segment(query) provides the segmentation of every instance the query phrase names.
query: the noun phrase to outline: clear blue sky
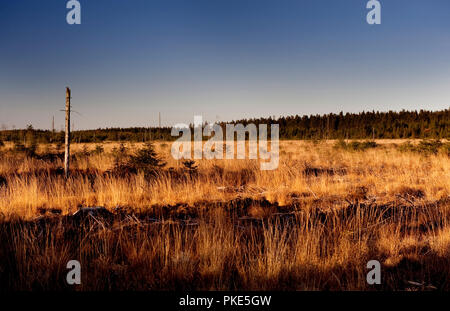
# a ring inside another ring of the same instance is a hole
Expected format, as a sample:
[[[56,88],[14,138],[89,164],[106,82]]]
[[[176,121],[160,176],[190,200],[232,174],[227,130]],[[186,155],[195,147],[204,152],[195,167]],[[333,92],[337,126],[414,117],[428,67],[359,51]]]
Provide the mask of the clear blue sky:
[[[450,108],[450,0],[382,0],[382,25],[366,24],[366,0],[103,0],[81,0],[82,25],[66,24],[66,0],[0,0],[0,123],[19,128],[31,123],[37,128],[50,128],[52,116],[55,115],[57,129],[62,127],[65,85],[72,87],[74,109],[82,114],[73,116],[76,129],[121,126],[152,126],[158,124],[158,112],[162,113],[163,125],[171,126],[179,122],[193,123],[193,115],[203,115],[205,121],[230,120],[251,117],[373,110],[427,109],[436,110]]]

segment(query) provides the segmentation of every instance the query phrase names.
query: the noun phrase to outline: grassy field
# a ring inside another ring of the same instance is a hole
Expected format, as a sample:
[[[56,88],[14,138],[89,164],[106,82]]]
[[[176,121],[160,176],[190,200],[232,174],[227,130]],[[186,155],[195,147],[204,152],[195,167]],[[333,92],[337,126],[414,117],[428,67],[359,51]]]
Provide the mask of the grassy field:
[[[72,175],[67,181],[63,176],[61,158],[55,145],[41,145],[32,155],[7,143],[0,150],[0,290],[164,290],[168,289],[193,290],[450,290],[450,162],[448,142],[436,147],[419,141],[381,140],[372,145],[331,141],[281,141],[280,146],[280,165],[276,171],[261,171],[257,160],[199,160],[190,168],[170,156],[170,143],[159,142],[154,145],[156,153],[167,165],[155,171],[133,170],[126,165],[143,145],[126,143],[80,144],[73,146]],[[72,287],[65,283],[66,263],[74,258],[82,263],[82,284]],[[382,284],[374,286],[366,283],[367,265],[368,260],[378,260],[382,266]],[[78,218],[71,215],[80,208],[89,206],[103,206],[113,214],[102,217]]]

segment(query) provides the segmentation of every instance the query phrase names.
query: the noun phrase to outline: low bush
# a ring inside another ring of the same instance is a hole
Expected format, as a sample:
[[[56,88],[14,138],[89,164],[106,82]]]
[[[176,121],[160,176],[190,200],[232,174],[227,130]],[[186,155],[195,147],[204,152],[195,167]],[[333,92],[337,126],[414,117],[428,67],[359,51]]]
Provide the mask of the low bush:
[[[102,145],[98,144],[98,146],[97,144],[93,152],[91,153],[98,155],[102,154],[103,152],[104,154],[104,149]]]
[[[343,140],[339,140],[335,145],[334,147],[340,149],[348,150],[353,151],[365,151],[365,150],[378,147],[378,144],[374,141],[365,141],[361,142],[357,141],[352,141],[349,143],[347,143]]]
[[[441,152],[450,156],[450,143],[444,143],[439,140],[431,140],[425,139],[421,141],[416,145],[415,145],[410,142],[409,141],[398,146],[398,150],[405,152],[414,152],[419,153],[425,155],[435,155]]]
[[[149,143],[144,144],[144,148],[137,151],[136,154],[131,156],[129,161],[129,165],[135,168],[139,171],[142,170],[142,171],[157,170],[165,166],[167,164],[159,158],[156,152],[155,152],[153,144]]]
[[[128,157],[125,153],[120,151],[120,146],[119,149],[119,156],[121,156],[120,160],[116,160],[115,163],[114,172],[122,175],[135,174],[133,173],[143,172],[146,177],[155,176],[157,172],[163,168],[166,164],[157,154],[154,149],[154,145],[150,143],[146,143],[143,149],[138,150],[135,154]],[[127,157],[127,161],[124,161],[123,157]]]
[[[441,149],[442,149],[443,153],[450,157],[450,142],[449,142],[445,144],[444,144]]]
[[[33,158],[37,157],[36,151],[37,149],[37,144],[34,143],[27,146],[20,142],[15,142],[12,151],[15,153],[22,153],[26,155],[27,157],[31,157]]]

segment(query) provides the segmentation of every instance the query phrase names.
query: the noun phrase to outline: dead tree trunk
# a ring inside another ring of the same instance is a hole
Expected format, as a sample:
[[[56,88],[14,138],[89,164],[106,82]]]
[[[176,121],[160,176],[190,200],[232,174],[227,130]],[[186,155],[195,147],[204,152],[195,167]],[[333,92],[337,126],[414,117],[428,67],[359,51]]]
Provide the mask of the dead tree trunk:
[[[69,87],[66,87],[66,106],[65,110],[66,114],[65,119],[65,155],[64,162],[65,176],[67,179],[69,175],[70,165],[70,110],[71,92]]]

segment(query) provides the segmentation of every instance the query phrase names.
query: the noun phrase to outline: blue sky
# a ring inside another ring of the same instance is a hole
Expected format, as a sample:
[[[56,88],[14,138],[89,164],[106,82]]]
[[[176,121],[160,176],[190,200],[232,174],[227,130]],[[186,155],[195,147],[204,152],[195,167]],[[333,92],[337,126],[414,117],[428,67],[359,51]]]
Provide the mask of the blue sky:
[[[450,0],[382,0],[382,25],[366,24],[367,0],[81,0],[82,25],[66,24],[66,0],[0,0],[0,124],[20,128],[32,123],[36,128],[50,128],[53,114],[57,129],[62,127],[65,85],[72,87],[73,106],[81,115],[74,114],[75,129],[123,126],[153,126],[158,124],[158,111],[162,116],[163,125],[170,126],[180,122],[191,123],[194,115],[201,115],[208,121],[223,121],[251,117],[373,110],[438,110],[450,107]]]

